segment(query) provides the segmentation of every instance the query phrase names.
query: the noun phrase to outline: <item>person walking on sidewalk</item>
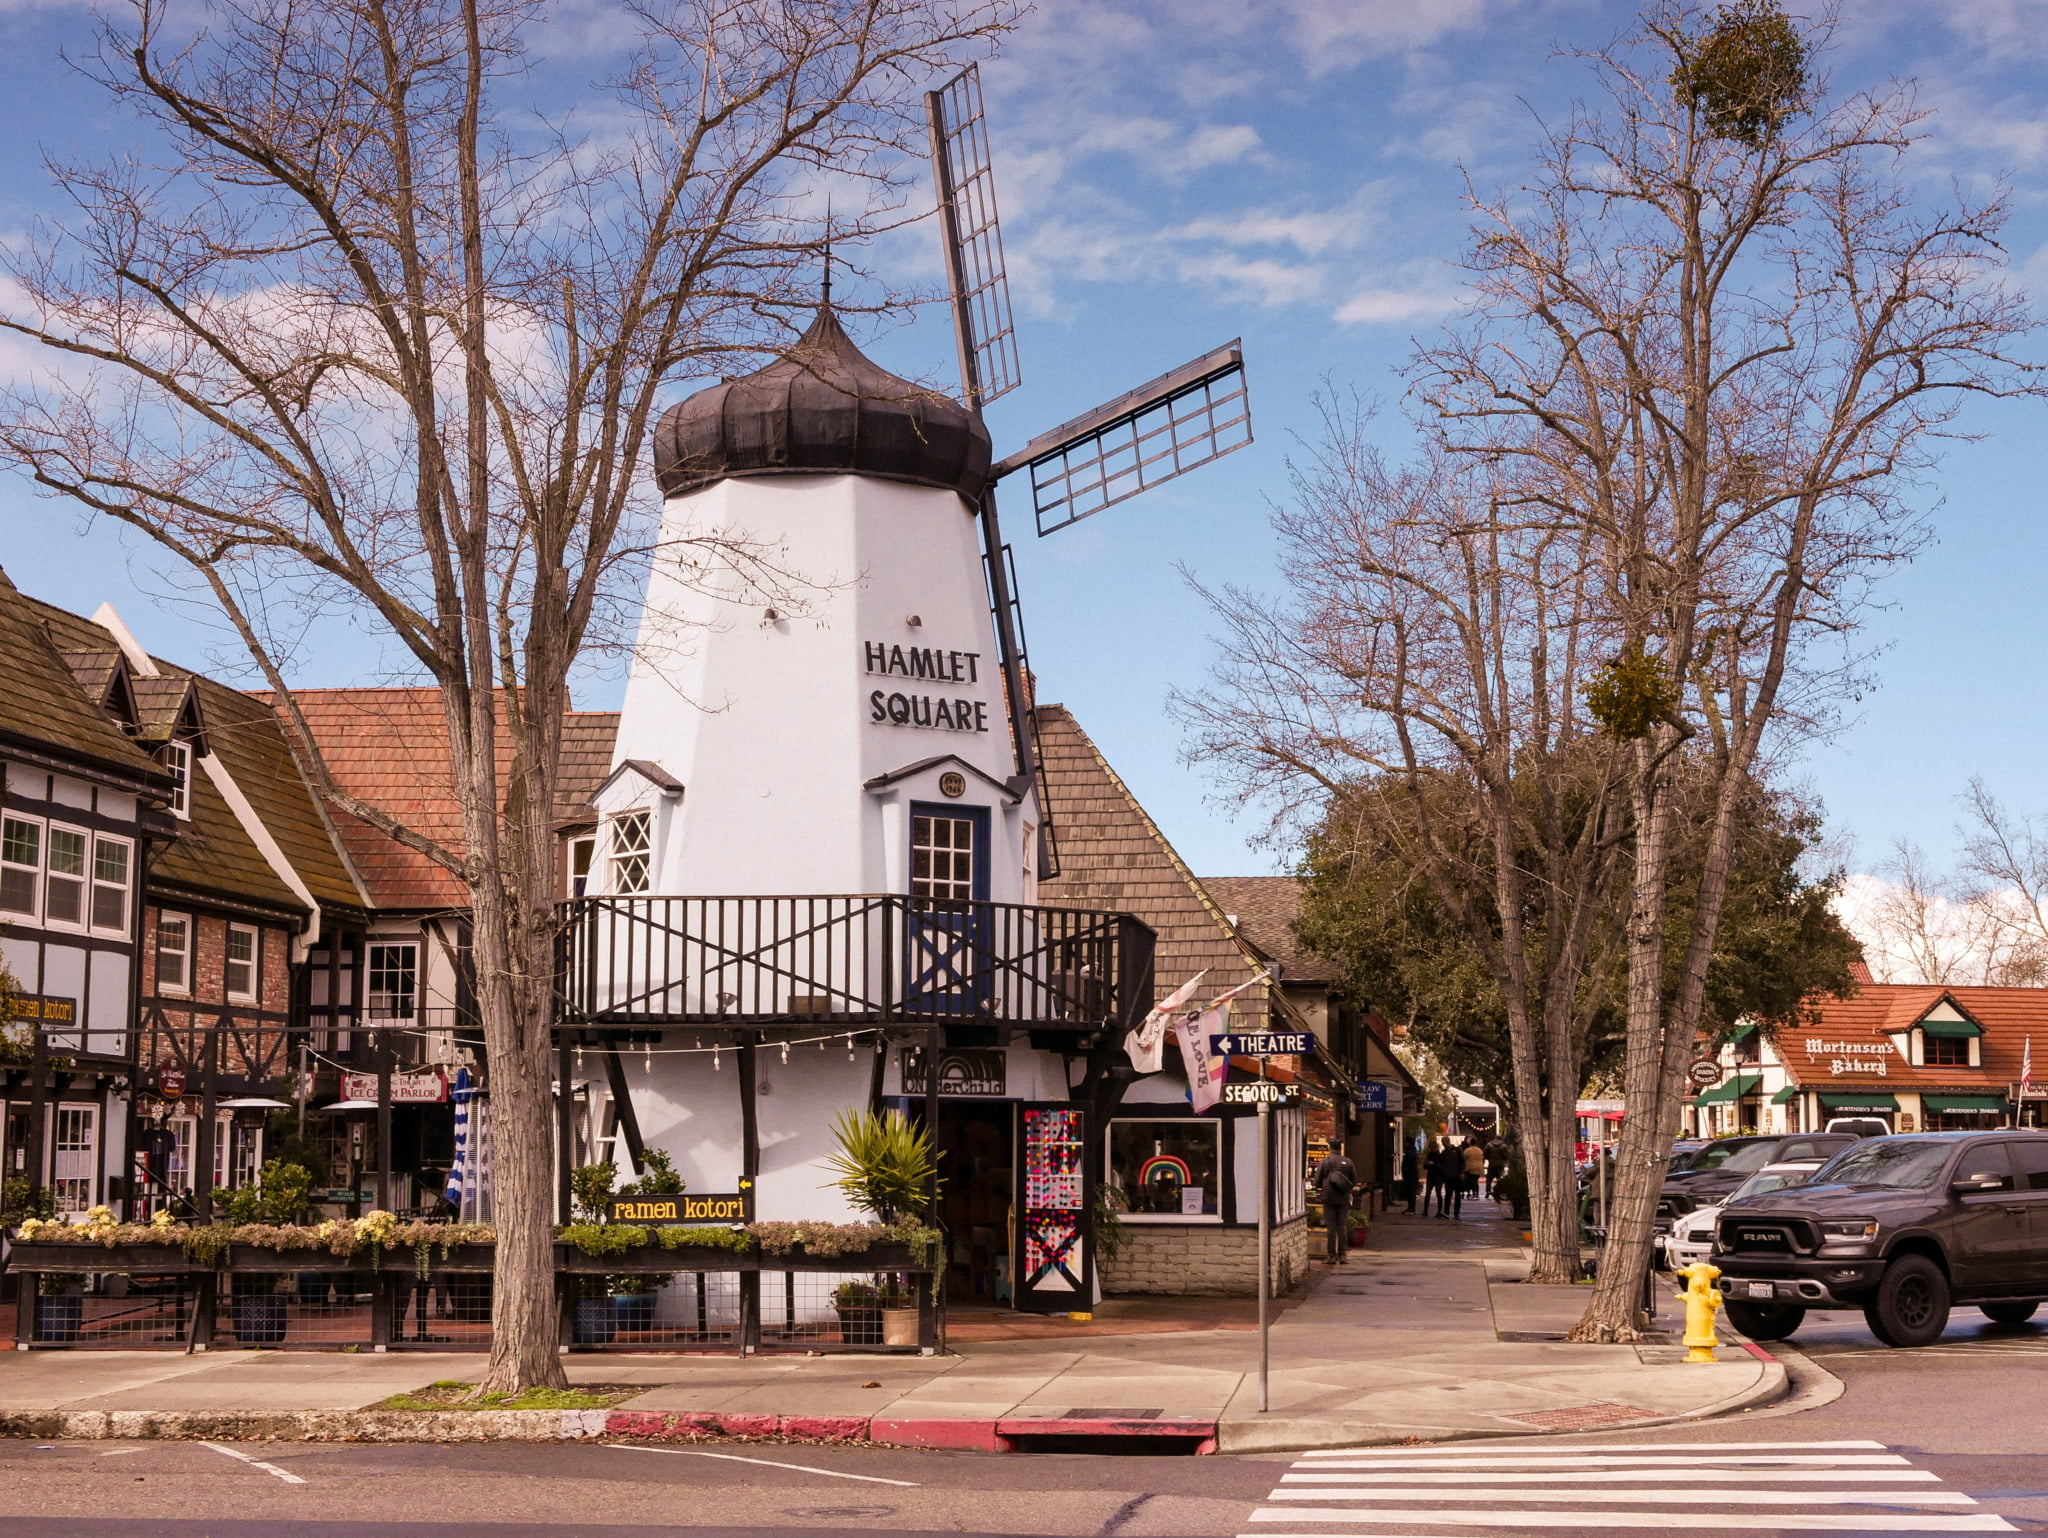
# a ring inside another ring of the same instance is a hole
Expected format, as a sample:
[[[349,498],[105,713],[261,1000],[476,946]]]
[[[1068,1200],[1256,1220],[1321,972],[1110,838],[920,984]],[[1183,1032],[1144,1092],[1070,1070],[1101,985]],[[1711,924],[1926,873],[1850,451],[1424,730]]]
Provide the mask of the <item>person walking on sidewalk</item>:
[[[1485,1147],[1487,1174],[1487,1194],[1489,1198],[1497,1199],[1498,1184],[1505,1175],[1509,1157],[1508,1144],[1497,1134]]]
[[[1420,1154],[1424,1191],[1423,1216],[1430,1217],[1442,1215],[1442,1152],[1445,1140],[1431,1135]]]
[[[1416,1214],[1420,1182],[1420,1158],[1414,1141],[1410,1140],[1405,1145],[1402,1156],[1400,1170],[1407,1215]]]
[[[1439,1215],[1443,1217],[1456,1218],[1461,1216],[1465,1167],[1462,1142],[1452,1139],[1446,1139],[1439,1153],[1439,1178],[1442,1186]]]
[[[1441,1218],[1452,1217],[1462,1173],[1462,1157],[1455,1140],[1447,1137],[1439,1140],[1431,1155],[1430,1179],[1435,1202],[1435,1215]]]
[[[1462,1151],[1463,1165],[1462,1195],[1478,1196],[1486,1167],[1486,1155],[1476,1136],[1469,1136]]]
[[[1327,1257],[1331,1264],[1346,1264],[1349,1238],[1349,1218],[1352,1195],[1357,1185],[1357,1174],[1354,1164],[1334,1144],[1314,1171],[1313,1178],[1323,1210],[1327,1236]]]

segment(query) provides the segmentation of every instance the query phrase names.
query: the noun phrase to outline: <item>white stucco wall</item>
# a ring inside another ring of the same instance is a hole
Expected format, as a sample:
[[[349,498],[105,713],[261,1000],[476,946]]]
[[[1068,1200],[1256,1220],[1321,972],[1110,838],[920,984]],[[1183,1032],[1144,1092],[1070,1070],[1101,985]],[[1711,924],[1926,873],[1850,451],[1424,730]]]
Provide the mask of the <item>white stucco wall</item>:
[[[723,568],[693,580],[670,553],[656,558],[613,757],[653,761],[684,786],[678,806],[629,774],[598,799],[605,814],[644,804],[656,812],[653,892],[679,895],[845,893],[905,890],[908,799],[938,799],[938,766],[910,785],[871,792],[864,782],[940,755],[955,755],[974,771],[955,805],[987,808],[991,818],[990,898],[1025,901],[1023,834],[1038,814],[1001,788],[1014,769],[992,622],[986,603],[977,524],[957,494],[841,474],[729,480],[667,503],[661,528],[667,552],[710,532],[748,541],[794,575],[798,590],[776,594],[746,587]],[[980,730],[899,724],[887,719],[894,696],[969,719]],[[906,668],[925,650],[958,679],[915,678],[869,671],[877,655],[890,667],[900,650]]]

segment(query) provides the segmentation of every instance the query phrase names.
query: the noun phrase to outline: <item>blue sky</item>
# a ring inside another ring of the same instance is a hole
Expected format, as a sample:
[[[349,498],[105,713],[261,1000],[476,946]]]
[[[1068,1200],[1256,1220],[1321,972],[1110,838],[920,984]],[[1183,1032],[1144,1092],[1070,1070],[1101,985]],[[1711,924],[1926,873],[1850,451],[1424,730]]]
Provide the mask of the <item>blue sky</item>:
[[[1485,188],[1513,182],[1527,161],[1534,113],[1554,117],[1589,86],[1584,66],[1554,50],[1603,42],[1626,26],[1634,6],[1570,0],[1045,0],[985,76],[1026,385],[990,411],[999,451],[1235,335],[1244,337],[1258,441],[1248,450],[1041,542],[1018,506],[1009,513],[1041,696],[1066,702],[1198,871],[1227,875],[1282,867],[1289,852],[1250,846],[1264,819],[1216,803],[1206,777],[1180,763],[1181,733],[1163,709],[1169,688],[1199,684],[1212,652],[1206,615],[1178,571],[1256,585],[1272,580],[1268,507],[1324,383],[1398,405],[1411,342],[1456,311],[1463,174]],[[2048,538],[2042,515],[2047,406],[2025,403],[1976,407],[1967,422],[1984,440],[1955,446],[1924,492],[1937,540],[1887,583],[1870,625],[1879,681],[1837,740],[1810,750],[1799,770],[1866,867],[1900,834],[1947,853],[1963,784],[1981,774],[2015,807],[2048,811],[2048,720],[2039,706]],[[2016,195],[2008,248],[2021,282],[2048,288],[2048,0],[1846,0],[1828,68],[1842,87],[1911,76],[1933,117],[1911,166],[1930,197],[2007,175]],[[155,650],[199,662],[220,637],[175,600],[151,556],[15,483],[0,483],[0,562],[26,591],[86,612],[110,598]],[[48,196],[31,147],[118,143],[127,130],[56,57],[88,35],[82,8],[0,6],[10,43],[0,62],[0,140],[17,148],[0,173],[0,230],[18,230]],[[906,374],[949,379],[952,343],[938,308],[870,343],[878,359]],[[374,650],[340,643],[308,661],[302,683],[339,683],[379,676]],[[894,277],[936,279],[936,245],[923,229],[875,255]]]

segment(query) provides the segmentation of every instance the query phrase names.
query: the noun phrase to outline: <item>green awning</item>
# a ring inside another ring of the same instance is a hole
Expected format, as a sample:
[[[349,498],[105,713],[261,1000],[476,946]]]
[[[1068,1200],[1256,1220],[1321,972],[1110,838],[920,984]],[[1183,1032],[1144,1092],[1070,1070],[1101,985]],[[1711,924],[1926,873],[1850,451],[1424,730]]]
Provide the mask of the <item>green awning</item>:
[[[1978,1037],[1983,1034],[1979,1026],[1967,1020],[1953,1020],[1931,1019],[1918,1022],[1925,1036],[1939,1038],[1967,1038]]]
[[[2006,1101],[2001,1097],[1989,1095],[1945,1095],[1923,1094],[1921,1098],[1923,1109],[1927,1112],[1990,1112],[2003,1113],[2007,1107]]]
[[[1796,1100],[1799,1093],[1798,1086],[1791,1084],[1787,1084],[1772,1097],[1771,1103],[1775,1105],[1782,1105],[1792,1103]]]
[[[1739,1043],[1747,1039],[1756,1032],[1756,1024],[1752,1021],[1744,1021],[1736,1025],[1726,1038],[1728,1043]]]
[[[1694,1104],[1704,1104],[1735,1101],[1755,1091],[1761,1082],[1762,1074],[1743,1074],[1702,1092]]]
[[[1898,1108],[1896,1097],[1891,1093],[1829,1095],[1824,1093],[1820,1097],[1823,1111],[1829,1114],[1863,1112],[1896,1112]]]

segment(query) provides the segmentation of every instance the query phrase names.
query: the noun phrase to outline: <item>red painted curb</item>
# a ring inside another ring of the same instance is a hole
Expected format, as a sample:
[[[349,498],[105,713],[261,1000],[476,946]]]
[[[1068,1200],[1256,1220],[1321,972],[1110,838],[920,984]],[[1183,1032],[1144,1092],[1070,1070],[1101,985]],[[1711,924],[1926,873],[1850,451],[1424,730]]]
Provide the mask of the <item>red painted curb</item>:
[[[869,1422],[868,1435],[871,1441],[907,1447],[987,1452],[1007,1451],[1007,1445],[998,1437],[995,1420],[875,1417]]]
[[[1774,1363],[1778,1361],[1774,1356],[1754,1343],[1746,1340],[1740,1343],[1744,1349],[1760,1361]]]

